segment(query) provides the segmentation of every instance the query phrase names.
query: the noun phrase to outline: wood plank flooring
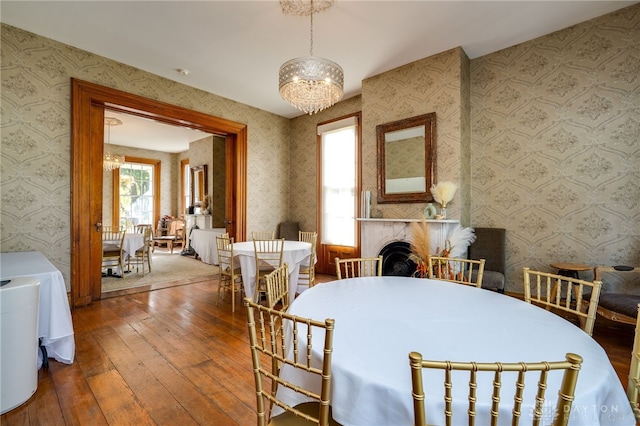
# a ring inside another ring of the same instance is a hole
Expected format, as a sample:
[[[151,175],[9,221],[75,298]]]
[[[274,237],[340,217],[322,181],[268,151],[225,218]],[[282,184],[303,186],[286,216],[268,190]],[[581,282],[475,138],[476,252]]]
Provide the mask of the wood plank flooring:
[[[38,391],[28,402],[0,417],[2,426],[23,425],[217,425],[251,425],[256,423],[254,389],[244,311],[241,304],[232,315],[229,296],[216,307],[217,281],[197,281],[159,290],[134,293],[125,291],[120,297],[111,297],[73,311],[76,346],[76,360],[71,366],[50,360],[49,368],[39,370]],[[634,327],[609,323],[598,317],[594,337],[606,350],[622,382],[626,384]],[[320,282],[334,279],[329,276],[318,276]]]

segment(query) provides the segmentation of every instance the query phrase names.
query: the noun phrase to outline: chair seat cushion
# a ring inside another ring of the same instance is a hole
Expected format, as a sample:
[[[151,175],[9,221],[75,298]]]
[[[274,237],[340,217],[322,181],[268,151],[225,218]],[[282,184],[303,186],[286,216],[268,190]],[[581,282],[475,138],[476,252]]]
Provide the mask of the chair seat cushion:
[[[640,295],[634,295],[618,293],[601,293],[599,299],[599,306],[609,310],[615,312],[634,318],[636,318],[638,311],[638,303],[640,303]],[[589,295],[585,295],[585,299],[589,300]]]
[[[496,271],[485,270],[483,271],[482,286],[480,286],[484,289],[498,290],[502,291],[505,287],[505,279],[504,274]],[[477,271],[474,270],[472,273],[472,279],[475,280],[477,276]]]
[[[314,425],[318,423],[307,421],[301,417],[299,417],[290,412],[285,412],[270,419],[269,426],[286,426],[307,425],[305,424]],[[319,413],[319,402],[307,402],[295,406],[295,408],[310,416],[317,417]],[[330,406],[329,417],[329,425],[332,426],[340,426],[332,417],[332,411]]]

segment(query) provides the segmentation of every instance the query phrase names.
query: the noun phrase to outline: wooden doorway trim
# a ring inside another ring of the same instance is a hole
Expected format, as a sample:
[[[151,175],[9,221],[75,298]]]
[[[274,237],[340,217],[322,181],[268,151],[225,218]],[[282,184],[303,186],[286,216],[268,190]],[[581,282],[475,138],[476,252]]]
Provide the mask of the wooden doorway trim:
[[[101,285],[100,268],[102,256],[101,235],[95,224],[102,222],[102,162],[104,139],[104,112],[105,108],[156,120],[167,124],[197,129],[209,133],[226,136],[228,152],[234,156],[226,161],[235,163],[227,171],[227,220],[231,221],[233,234],[239,240],[244,240],[246,232],[247,125],[224,119],[84,81],[72,78],[71,183],[71,301],[73,307],[83,306],[101,298]]]

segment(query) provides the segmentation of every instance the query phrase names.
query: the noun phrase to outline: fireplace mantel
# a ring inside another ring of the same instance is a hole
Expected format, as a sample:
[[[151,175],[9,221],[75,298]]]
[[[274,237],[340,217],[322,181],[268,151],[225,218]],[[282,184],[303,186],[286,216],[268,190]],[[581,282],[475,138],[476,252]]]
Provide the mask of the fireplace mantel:
[[[378,255],[383,247],[392,242],[397,241],[411,242],[411,224],[421,222],[423,219],[407,218],[356,218],[360,222],[361,230],[361,257],[374,257]],[[431,240],[432,253],[436,254],[444,248],[446,239],[449,233],[459,224],[459,220],[450,220],[425,220],[429,229]]]
[[[356,218],[357,221],[366,222],[402,222],[406,223],[417,222],[421,222],[423,219],[408,218],[404,219],[400,218]],[[426,222],[429,223],[452,223],[457,224],[460,222],[457,220],[442,219],[438,220],[432,219],[427,219]]]

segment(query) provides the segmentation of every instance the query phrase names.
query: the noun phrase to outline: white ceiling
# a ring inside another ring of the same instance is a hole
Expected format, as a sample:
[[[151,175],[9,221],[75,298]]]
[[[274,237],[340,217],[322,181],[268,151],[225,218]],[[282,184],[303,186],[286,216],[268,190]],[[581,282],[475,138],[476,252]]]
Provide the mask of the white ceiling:
[[[105,113],[105,117],[113,117],[119,119],[124,124],[116,126],[113,126],[109,129],[105,126],[105,141],[114,145],[119,145],[165,152],[176,153],[189,150],[189,143],[203,138],[208,136],[209,134],[190,128],[169,125],[145,118],[140,117],[108,110]]]
[[[282,100],[278,92],[278,69],[287,60],[309,54],[309,17],[284,16],[277,0],[247,1],[19,1],[1,0],[0,18],[3,22],[188,85],[289,118],[303,114]],[[455,1],[337,0],[333,7],[314,16],[314,55],[331,59],[343,67],[345,74],[345,98],[360,94],[362,80],[416,60],[459,46],[472,59],[619,9],[638,1]],[[177,69],[189,69],[189,75],[178,74]]]

